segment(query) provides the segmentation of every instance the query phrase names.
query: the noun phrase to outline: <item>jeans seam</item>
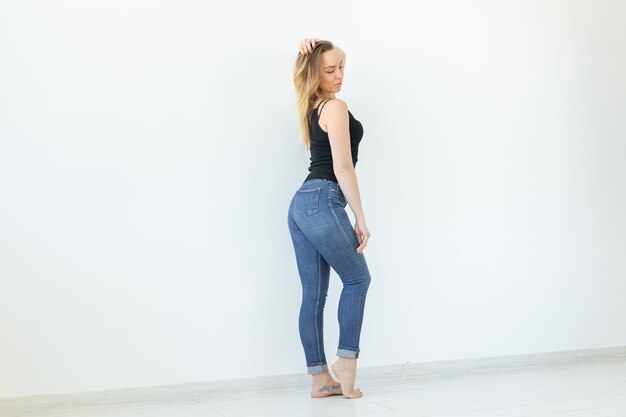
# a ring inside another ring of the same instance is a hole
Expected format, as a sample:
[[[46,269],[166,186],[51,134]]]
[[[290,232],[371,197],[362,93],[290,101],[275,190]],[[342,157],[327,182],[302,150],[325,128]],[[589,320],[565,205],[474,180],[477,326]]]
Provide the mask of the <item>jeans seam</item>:
[[[318,359],[321,363],[321,356],[320,342],[318,326],[318,320],[317,316],[318,314],[319,302],[321,294],[321,276],[320,257],[320,253],[318,250],[317,254],[318,286],[316,300],[316,304],[314,314],[314,319],[316,335],[316,339]]]

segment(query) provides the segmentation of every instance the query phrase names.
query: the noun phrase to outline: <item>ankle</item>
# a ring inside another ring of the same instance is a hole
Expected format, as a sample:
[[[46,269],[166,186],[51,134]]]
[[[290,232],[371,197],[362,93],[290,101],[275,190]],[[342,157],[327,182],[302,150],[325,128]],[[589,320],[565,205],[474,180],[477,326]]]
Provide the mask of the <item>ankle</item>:
[[[317,382],[321,382],[331,378],[329,370],[324,372],[312,375],[312,379],[314,383]]]
[[[338,357],[337,363],[341,365],[355,365],[357,360],[357,358],[350,358],[342,357]]]

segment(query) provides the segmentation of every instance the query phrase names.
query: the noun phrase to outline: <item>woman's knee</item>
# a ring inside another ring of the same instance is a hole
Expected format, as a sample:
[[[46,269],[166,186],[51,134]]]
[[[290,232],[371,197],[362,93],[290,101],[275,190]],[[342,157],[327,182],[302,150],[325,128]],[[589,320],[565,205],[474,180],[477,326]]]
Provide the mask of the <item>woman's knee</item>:
[[[371,280],[371,276],[369,272],[369,271],[366,270],[365,279],[365,283],[366,287],[369,287]]]

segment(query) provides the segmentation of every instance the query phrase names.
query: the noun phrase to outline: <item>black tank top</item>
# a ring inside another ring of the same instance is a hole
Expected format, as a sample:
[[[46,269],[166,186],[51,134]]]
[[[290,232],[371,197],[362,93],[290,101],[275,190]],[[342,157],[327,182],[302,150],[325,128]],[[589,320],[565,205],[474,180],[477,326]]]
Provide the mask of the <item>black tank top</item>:
[[[331,148],[329,140],[328,133],[323,130],[319,124],[319,116],[317,110],[322,102],[312,111],[310,122],[310,160],[309,173],[305,180],[317,178],[326,179],[338,182],[333,169],[333,162]],[[349,129],[352,159],[355,168],[358,159],[358,147],[363,135],[363,127],[348,109],[349,117]],[[324,101],[319,113],[323,110],[324,105],[331,99]]]

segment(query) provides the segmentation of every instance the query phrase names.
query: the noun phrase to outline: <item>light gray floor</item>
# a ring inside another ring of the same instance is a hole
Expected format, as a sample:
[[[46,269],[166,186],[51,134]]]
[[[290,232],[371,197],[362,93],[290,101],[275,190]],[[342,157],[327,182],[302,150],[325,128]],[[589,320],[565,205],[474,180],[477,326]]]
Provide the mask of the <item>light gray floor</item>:
[[[583,364],[565,365],[510,371],[496,371],[471,375],[405,379],[389,377],[380,380],[357,376],[357,385],[365,393],[361,399],[349,400],[339,396],[317,399],[309,398],[310,386],[283,387],[266,390],[262,388],[245,392],[222,393],[217,395],[207,392],[184,401],[170,401],[98,405],[72,404],[30,408],[22,406],[11,409],[0,406],[0,416],[23,417],[45,416],[50,417],[140,417],[163,416],[245,417],[250,416],[294,417],[359,416],[386,417],[427,416],[466,417],[509,417],[532,416],[557,417],[584,417],[597,416],[626,417],[626,359]]]

